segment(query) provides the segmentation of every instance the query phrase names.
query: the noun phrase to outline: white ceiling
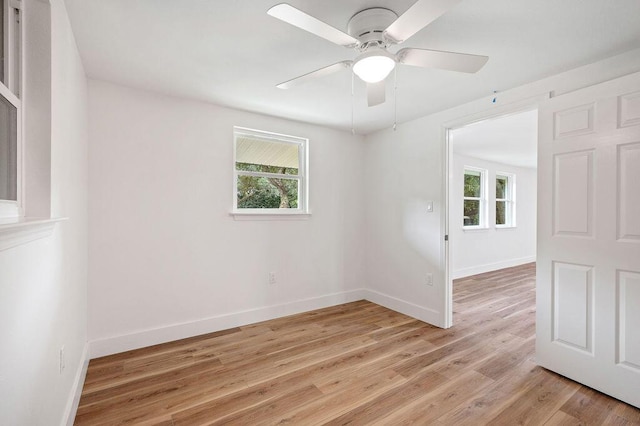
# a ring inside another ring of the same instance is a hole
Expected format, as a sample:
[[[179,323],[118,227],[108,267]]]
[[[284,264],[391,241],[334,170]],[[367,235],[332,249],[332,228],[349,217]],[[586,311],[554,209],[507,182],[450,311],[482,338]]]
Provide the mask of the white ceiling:
[[[454,153],[478,158],[489,161],[521,167],[537,168],[537,110],[533,110],[484,121],[454,130],[451,134],[451,139]]]
[[[345,129],[351,129],[351,77],[349,70],[288,90],[276,89],[276,84],[333,63],[355,57],[357,52],[333,44],[267,15],[266,11],[280,0],[65,0],[85,69],[90,77],[136,87],[271,115]],[[640,0],[465,0],[401,45],[391,48],[416,47],[485,55],[491,57],[486,66],[475,75],[400,66],[397,73],[397,118],[403,122],[489,95],[495,90],[501,91],[605,58],[640,46]],[[371,7],[386,7],[401,15],[415,0],[286,0],[292,5],[344,31],[350,17],[360,10]],[[388,84],[387,103],[367,108],[363,83],[356,79],[354,120],[357,133],[368,133],[392,125],[394,114],[392,84]]]

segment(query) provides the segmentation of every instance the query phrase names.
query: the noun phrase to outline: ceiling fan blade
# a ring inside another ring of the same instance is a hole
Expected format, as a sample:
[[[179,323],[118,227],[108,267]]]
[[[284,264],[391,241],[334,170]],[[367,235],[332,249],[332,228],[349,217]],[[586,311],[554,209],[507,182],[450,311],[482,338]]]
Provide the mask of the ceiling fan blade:
[[[396,56],[399,62],[408,65],[429,68],[434,68],[469,73],[475,73],[483,67],[489,58],[485,56],[451,52],[433,50],[409,48],[405,48],[397,52]]]
[[[352,47],[356,45],[358,41],[353,37],[345,33],[290,5],[285,3],[281,3],[270,8],[267,13],[272,16],[292,25],[339,45],[347,47]]]
[[[385,102],[386,88],[385,80],[375,83],[367,83],[367,99],[369,107],[379,105]]]
[[[279,84],[275,87],[282,89],[286,89],[303,84],[311,80],[329,75],[344,69],[350,68],[353,62],[348,60],[336,63],[319,69],[295,78]]]
[[[389,26],[384,32],[385,36],[396,43],[401,43],[409,38],[453,7],[458,4],[461,0],[418,0],[404,13]]]

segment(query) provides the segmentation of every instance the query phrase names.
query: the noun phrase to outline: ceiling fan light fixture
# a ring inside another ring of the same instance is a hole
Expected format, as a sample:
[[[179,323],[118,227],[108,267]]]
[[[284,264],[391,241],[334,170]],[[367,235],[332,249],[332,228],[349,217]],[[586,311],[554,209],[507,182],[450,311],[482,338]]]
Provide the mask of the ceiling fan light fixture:
[[[396,64],[396,60],[394,56],[385,50],[377,48],[375,49],[369,49],[358,57],[353,64],[353,71],[359,78],[368,83],[376,83],[385,79],[394,68]]]

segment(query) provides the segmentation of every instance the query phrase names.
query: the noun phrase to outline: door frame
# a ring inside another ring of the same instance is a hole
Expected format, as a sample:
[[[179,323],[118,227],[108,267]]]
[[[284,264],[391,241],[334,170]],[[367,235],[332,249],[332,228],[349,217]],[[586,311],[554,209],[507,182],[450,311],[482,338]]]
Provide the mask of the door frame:
[[[532,110],[538,109],[540,104],[551,97],[550,91],[545,93],[502,105],[495,105],[490,108],[460,117],[443,123],[442,130],[444,151],[443,186],[444,201],[442,234],[444,238],[443,244],[444,274],[445,289],[444,294],[444,315],[443,328],[450,328],[453,324],[453,278],[451,256],[452,250],[450,237],[450,189],[450,182],[453,165],[453,144],[451,140],[451,132],[462,127],[481,122]]]

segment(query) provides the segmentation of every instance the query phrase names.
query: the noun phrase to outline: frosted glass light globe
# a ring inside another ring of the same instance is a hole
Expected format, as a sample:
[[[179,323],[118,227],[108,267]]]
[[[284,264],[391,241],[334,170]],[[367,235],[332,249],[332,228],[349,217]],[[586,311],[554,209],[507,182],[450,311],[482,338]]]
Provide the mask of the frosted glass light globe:
[[[376,83],[384,80],[395,67],[396,62],[392,55],[385,51],[380,49],[378,49],[371,51],[367,51],[357,58],[353,66],[353,71],[359,78],[368,83]]]

